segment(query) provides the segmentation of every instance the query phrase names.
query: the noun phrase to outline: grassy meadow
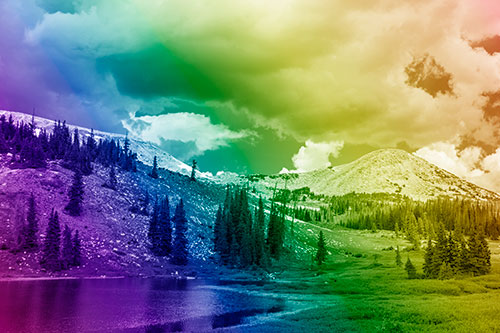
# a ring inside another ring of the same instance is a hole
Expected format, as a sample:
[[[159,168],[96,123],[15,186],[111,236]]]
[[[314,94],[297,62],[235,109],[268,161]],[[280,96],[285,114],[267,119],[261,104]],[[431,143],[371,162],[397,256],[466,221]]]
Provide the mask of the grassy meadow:
[[[312,332],[374,332],[491,332],[500,331],[500,241],[490,242],[492,269],[490,274],[478,277],[464,277],[448,280],[408,279],[403,266],[409,256],[421,275],[424,250],[408,250],[411,246],[406,240],[396,237],[393,232],[381,231],[376,232],[352,230],[336,226],[321,229],[325,234],[329,254],[328,259],[321,269],[311,263],[313,249],[320,227],[307,223],[300,222],[295,224],[293,237],[287,233],[288,241],[297,244],[297,254],[302,255],[302,260],[294,264],[288,264],[276,273],[276,283],[262,287],[293,301],[301,311],[284,315],[277,320],[248,327],[244,331],[256,332],[265,327],[265,331]],[[401,267],[396,266],[394,248],[399,245],[403,263]]]

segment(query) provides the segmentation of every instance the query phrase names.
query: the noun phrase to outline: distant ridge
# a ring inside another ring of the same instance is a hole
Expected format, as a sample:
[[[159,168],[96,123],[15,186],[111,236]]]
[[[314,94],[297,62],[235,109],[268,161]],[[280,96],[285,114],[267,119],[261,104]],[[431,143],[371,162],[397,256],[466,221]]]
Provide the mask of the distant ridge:
[[[500,200],[500,195],[480,187],[458,177],[432,164],[421,158],[402,150],[396,149],[381,149],[369,153],[350,163],[329,168],[303,173],[290,173],[262,178],[261,182],[273,187],[277,178],[287,179],[287,187],[292,190],[303,187],[309,187],[315,194],[336,195],[341,195],[353,192],[360,193],[388,193],[405,195],[416,200],[425,200],[442,196],[457,197],[486,200]]]

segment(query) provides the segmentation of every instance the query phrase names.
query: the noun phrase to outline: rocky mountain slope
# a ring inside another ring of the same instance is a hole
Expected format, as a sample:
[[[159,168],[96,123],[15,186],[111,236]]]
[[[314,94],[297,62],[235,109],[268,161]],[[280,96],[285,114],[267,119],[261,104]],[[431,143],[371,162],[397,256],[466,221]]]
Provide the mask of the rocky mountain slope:
[[[365,155],[351,163],[305,173],[290,173],[265,177],[250,177],[256,187],[262,190],[272,188],[276,185],[280,188],[284,187],[286,182],[287,188],[292,190],[308,186],[315,194],[336,195],[343,195],[351,192],[364,193],[392,193],[401,194],[419,200],[424,200],[440,196],[461,197],[488,200],[499,200],[500,196],[496,193],[482,188],[466,181],[414,155],[402,150],[394,149],[381,149]]]
[[[83,216],[73,217],[65,213],[64,208],[68,201],[68,194],[73,172],[61,167],[58,162],[50,162],[46,169],[9,169],[10,154],[0,154],[0,218],[3,222],[0,226],[0,276],[38,276],[42,273],[39,265],[40,253],[15,253],[16,239],[21,221],[25,219],[29,194],[33,192],[36,199],[39,223],[40,236],[43,237],[47,227],[49,214],[52,208],[59,212],[60,227],[67,225],[74,230],[79,230],[82,241],[83,266],[59,273],[75,276],[126,275],[135,275],[170,274],[179,269],[169,265],[167,258],[154,257],[151,253],[147,234],[149,217],[134,213],[129,209],[135,205],[140,205],[147,190],[152,199],[169,195],[171,215],[180,199],[184,199],[186,214],[188,221],[188,236],[191,262],[199,267],[208,264],[212,251],[211,230],[217,204],[223,200],[224,188],[204,182],[193,182],[187,176],[165,170],[159,170],[160,179],[153,179],[145,174],[151,169],[141,164],[137,173],[117,171],[118,189],[115,191],[102,186],[108,177],[108,170],[95,163],[93,173],[83,178],[84,188]]]

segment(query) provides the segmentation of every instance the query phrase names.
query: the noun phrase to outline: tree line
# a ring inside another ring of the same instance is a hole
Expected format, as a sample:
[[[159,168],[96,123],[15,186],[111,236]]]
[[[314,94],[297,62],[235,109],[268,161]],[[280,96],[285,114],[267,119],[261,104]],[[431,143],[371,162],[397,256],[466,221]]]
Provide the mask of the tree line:
[[[260,196],[256,209],[252,209],[250,204],[247,189],[228,188],[224,204],[219,206],[213,228],[214,238],[214,248],[222,264],[243,268],[254,266],[266,267],[271,259],[278,260],[283,253],[283,248],[285,233],[285,210],[273,200],[269,209],[269,218],[267,219],[263,200]]]

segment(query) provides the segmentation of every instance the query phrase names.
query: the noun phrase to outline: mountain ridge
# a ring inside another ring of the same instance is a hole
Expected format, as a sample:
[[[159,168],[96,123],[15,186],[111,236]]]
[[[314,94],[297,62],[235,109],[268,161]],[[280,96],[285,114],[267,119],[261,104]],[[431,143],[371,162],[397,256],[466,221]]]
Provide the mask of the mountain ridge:
[[[460,197],[485,200],[500,200],[499,194],[471,183],[415,155],[399,149],[379,149],[365,155],[350,163],[303,173],[283,173],[279,175],[264,177],[261,181],[269,187],[273,185],[273,181],[279,178],[283,179],[288,189],[292,190],[307,186],[314,194],[335,195],[344,195],[352,192],[359,193],[387,193],[404,195],[419,200],[425,200],[441,196]]]

